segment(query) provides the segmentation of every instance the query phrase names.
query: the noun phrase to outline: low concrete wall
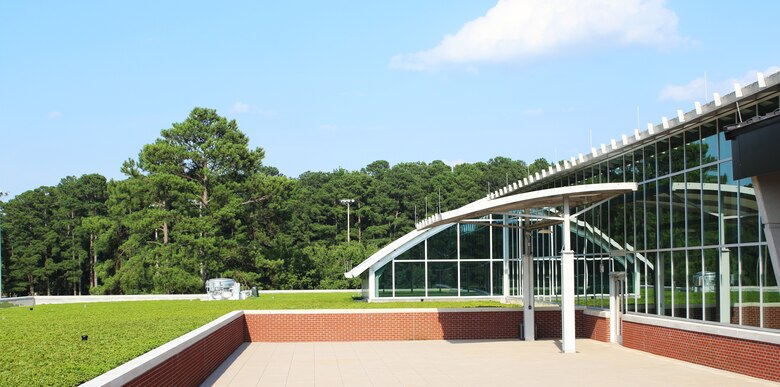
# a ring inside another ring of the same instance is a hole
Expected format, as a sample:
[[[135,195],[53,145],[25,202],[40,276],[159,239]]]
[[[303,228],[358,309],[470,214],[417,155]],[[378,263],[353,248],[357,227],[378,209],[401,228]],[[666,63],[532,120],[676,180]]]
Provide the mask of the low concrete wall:
[[[52,304],[86,303],[97,302],[111,302],[134,301],[169,300],[208,300],[207,294],[162,294],[158,295],[154,294],[148,295],[93,295],[71,296],[35,296],[35,305]]]
[[[146,294],[142,295],[86,295],[74,296],[70,295],[58,296],[31,296],[7,298],[0,298],[0,307],[4,303],[15,306],[29,306],[49,304],[59,304],[80,303],[103,302],[138,301],[163,300],[200,300],[204,301],[209,300],[208,294]],[[261,290],[259,294],[277,294],[314,293],[352,293],[359,295],[361,290],[350,289],[345,290]]]
[[[188,333],[99,376],[81,385],[90,387],[99,386],[181,386],[198,385],[210,375],[231,354],[244,342],[245,321],[243,311],[236,311],[225,315],[210,323]]]
[[[34,297],[30,296],[20,297],[0,298],[0,307],[21,306],[34,306],[36,303]]]

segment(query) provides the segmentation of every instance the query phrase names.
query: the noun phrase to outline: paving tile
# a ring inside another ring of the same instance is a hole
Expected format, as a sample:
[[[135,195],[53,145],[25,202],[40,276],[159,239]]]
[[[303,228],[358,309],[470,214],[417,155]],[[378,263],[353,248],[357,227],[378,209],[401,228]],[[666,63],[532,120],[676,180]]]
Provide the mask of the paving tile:
[[[527,385],[566,386],[587,384],[591,381],[598,381],[598,386],[657,386],[661,385],[692,386],[710,385],[721,386],[759,386],[777,385],[767,381],[696,365],[625,348],[616,345],[584,339],[576,341],[577,354],[560,354],[558,341],[521,342],[516,340],[367,342],[281,343],[245,343],[202,385],[207,386],[468,386],[476,385],[505,386]]]

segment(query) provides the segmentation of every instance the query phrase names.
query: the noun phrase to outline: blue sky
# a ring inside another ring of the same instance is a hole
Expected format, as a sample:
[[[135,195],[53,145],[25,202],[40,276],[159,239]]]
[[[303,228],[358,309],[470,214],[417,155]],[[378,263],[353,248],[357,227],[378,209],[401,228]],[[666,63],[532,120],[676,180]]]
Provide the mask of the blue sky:
[[[779,70],[780,56],[773,29],[780,2],[545,0],[488,1],[474,0],[370,2],[344,1],[271,2],[267,1],[0,2],[0,189],[15,195],[42,185],[56,185],[63,176],[96,173],[121,180],[120,165],[158,137],[159,131],[185,119],[192,107],[209,107],[236,121],[254,146],[266,149],[265,163],[294,178],[305,171],[357,170],[378,159],[395,162],[444,160],[449,163],[485,161],[498,155],[530,161],[540,157],[561,159],[589,152],[591,135],[594,147],[633,131],[639,118],[640,127],[693,108],[694,101],[705,101],[704,74],[708,93],[732,91],[732,82],[754,83],[756,71],[768,74]]]

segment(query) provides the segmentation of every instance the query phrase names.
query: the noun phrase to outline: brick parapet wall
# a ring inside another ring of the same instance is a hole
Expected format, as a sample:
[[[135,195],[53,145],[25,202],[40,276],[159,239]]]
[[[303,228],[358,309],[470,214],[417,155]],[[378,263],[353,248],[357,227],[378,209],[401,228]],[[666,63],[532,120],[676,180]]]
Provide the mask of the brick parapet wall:
[[[519,324],[522,320],[522,311],[516,310],[486,311],[433,311],[429,312],[411,311],[388,311],[367,313],[246,313],[246,340],[254,342],[351,341],[425,340],[488,339],[503,339],[518,338]]]
[[[380,310],[353,312],[322,312],[314,311],[305,313],[297,312],[246,312],[245,341],[257,342],[358,341],[421,340],[512,339],[519,338],[519,327],[523,320],[523,311],[518,309],[489,310],[480,309],[467,311],[433,310]],[[561,338],[561,310],[536,310],[535,314],[536,338]],[[583,310],[575,310],[576,337],[588,337],[583,324]]]
[[[81,386],[150,386],[198,385],[206,378],[243,343],[245,322],[242,310],[226,314],[207,324],[183,335],[86,382]]]
[[[189,334],[182,337],[192,336],[185,344],[165,345],[175,349],[160,357],[156,363],[146,362],[141,371],[131,371],[118,383],[97,383],[94,385],[197,385],[206,379],[243,341],[276,342],[418,340],[518,339],[523,316],[522,309],[402,310],[317,311],[244,311],[236,318],[196,335]],[[681,360],[770,380],[780,381],[780,339],[769,334],[688,322],[667,324],[671,320],[646,322],[654,319],[634,316],[633,321],[623,321],[623,346]],[[609,342],[609,320],[604,312],[575,310],[576,337]],[[536,337],[542,339],[561,338],[561,313],[559,309],[545,309],[535,311]],[[722,336],[722,329],[730,329],[743,333]]]
[[[235,319],[203,339],[197,342],[126,384],[124,386],[154,386],[199,385],[215,371],[244,341],[244,330],[245,322],[243,316]]]
[[[609,318],[603,317],[596,315],[585,313],[582,316],[582,322],[577,325],[581,325],[583,330],[583,337],[604,342],[610,342],[610,323]]]
[[[671,328],[634,322],[624,321],[623,326],[623,346],[697,364],[739,373],[764,379],[780,382],[780,345],[744,339]]]

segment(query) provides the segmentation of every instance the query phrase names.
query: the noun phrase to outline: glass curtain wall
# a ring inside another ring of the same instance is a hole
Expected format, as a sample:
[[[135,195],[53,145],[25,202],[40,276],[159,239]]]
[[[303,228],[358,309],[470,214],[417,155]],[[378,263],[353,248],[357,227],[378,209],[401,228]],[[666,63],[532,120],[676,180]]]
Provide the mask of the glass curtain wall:
[[[576,303],[583,305],[609,308],[609,272],[626,272],[628,310],[633,312],[765,328],[780,329],[780,294],[762,228],[755,191],[750,179],[733,179],[730,143],[724,137],[725,126],[777,110],[780,106],[777,95],[740,108],[740,113],[730,112],[679,132],[675,132],[594,165],[575,168],[570,174],[536,188],[541,189],[566,185],[629,181],[638,182],[638,190],[613,199],[585,212],[571,223],[572,248],[575,252]],[[507,292],[511,296],[520,296],[520,261],[522,240],[516,217],[493,215],[478,222],[457,224],[435,235],[399,256],[375,272],[377,297],[500,296],[504,294],[504,264],[508,272]],[[561,225],[533,230],[529,242],[534,259],[534,295],[538,300],[554,302],[560,301],[560,274]],[[560,213],[560,208],[548,208],[539,214],[555,215]]]
[[[376,288],[374,296],[382,298],[459,297],[504,297],[504,255],[510,272],[509,295],[519,296],[519,229],[516,218],[511,217],[507,219],[501,215],[494,215],[474,222],[456,224],[426,239],[396,257],[375,272]]]
[[[733,112],[727,113],[682,132],[672,134],[600,163],[582,168],[563,178],[564,184],[633,181],[640,185],[637,191],[609,201],[581,215],[572,225],[572,242],[575,253],[576,303],[608,308],[608,272],[626,271],[629,311],[766,328],[780,329],[780,295],[762,228],[755,192],[750,179],[734,180],[732,173],[731,148],[724,135],[724,128],[741,120],[768,113],[780,107],[779,97],[775,96]],[[549,240],[561,237],[556,233],[541,235],[537,232],[533,240],[536,257],[537,296],[553,299],[559,290],[559,246]]]

